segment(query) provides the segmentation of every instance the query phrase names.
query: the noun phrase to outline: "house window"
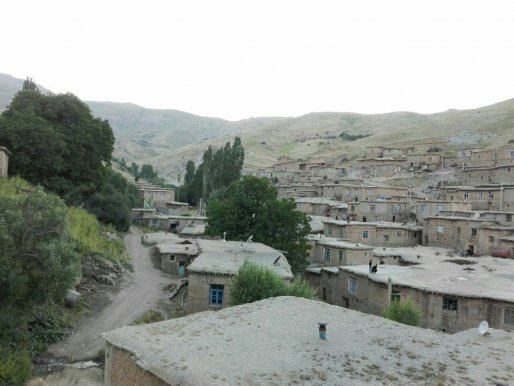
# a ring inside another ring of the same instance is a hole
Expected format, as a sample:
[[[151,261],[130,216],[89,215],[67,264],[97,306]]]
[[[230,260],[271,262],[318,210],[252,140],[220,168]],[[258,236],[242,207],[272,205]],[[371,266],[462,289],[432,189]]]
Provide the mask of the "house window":
[[[376,208],[376,205],[370,205],[370,212],[375,212]]]
[[[169,259],[170,262],[174,262],[175,260],[175,255],[171,255],[170,254]]]
[[[324,261],[326,262],[330,262],[331,258],[331,249],[327,248],[325,248]]]
[[[476,228],[472,228],[471,231],[471,235],[472,237],[477,235],[477,230]]]
[[[512,309],[506,308],[504,311],[504,324],[514,325],[514,309]]]
[[[444,232],[444,226],[437,226],[437,228],[436,233],[441,234],[445,233]]]
[[[397,236],[402,236],[402,232],[401,231],[397,231]]]
[[[461,228],[459,227],[457,227],[457,234],[459,234],[460,236],[461,232]]]
[[[443,297],[443,310],[447,310],[456,311],[458,310],[458,300],[454,298],[447,297]]]
[[[464,192],[464,199],[468,198],[469,196],[469,192]]]
[[[420,211],[422,214],[426,213],[426,204],[422,204],[420,208]]]
[[[332,228],[330,225],[328,228],[328,235],[331,236],[332,236]]]
[[[368,235],[369,235],[368,231],[363,231],[362,236],[364,239],[368,239]]]
[[[437,213],[439,214],[443,209],[443,205],[437,205]]]
[[[512,220],[512,215],[508,214],[506,216],[506,220],[507,222],[511,222]]]
[[[368,191],[368,196],[369,196],[373,195],[373,191],[374,190],[370,189]]]
[[[479,192],[478,193],[478,197],[481,198],[483,197],[483,192],[481,191]]]
[[[354,278],[350,277],[349,279],[348,277],[348,293],[352,295],[356,295],[357,294],[358,286],[358,282],[356,278]]]
[[[340,251],[338,252],[339,262],[343,262],[344,258],[344,251]]]
[[[493,236],[489,236],[488,238],[490,243],[494,242],[494,237]]]
[[[489,198],[492,199],[494,198],[494,193],[493,192],[489,192],[488,195]]]
[[[400,301],[401,299],[400,292],[396,291],[392,291],[391,296],[391,301]]]
[[[385,242],[389,241],[389,235],[384,235],[383,237]]]
[[[224,289],[224,285],[212,284],[210,286],[210,302],[208,303],[215,305],[223,305]]]

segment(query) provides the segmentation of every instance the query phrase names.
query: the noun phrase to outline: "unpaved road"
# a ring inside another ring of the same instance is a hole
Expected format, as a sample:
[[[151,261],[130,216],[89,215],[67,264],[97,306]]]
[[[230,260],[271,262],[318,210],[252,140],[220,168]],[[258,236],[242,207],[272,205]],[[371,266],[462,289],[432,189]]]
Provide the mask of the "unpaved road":
[[[73,335],[62,341],[49,347],[48,353],[58,358],[63,358],[71,362],[94,358],[103,347],[104,343],[101,333],[129,324],[140,315],[149,309],[158,305],[159,301],[167,299],[167,292],[163,290],[164,285],[170,282],[170,276],[153,267],[149,254],[150,248],[142,245],[141,241],[142,231],[131,227],[130,233],[125,236],[124,241],[127,251],[133,258],[134,275],[127,275],[120,291],[113,295],[109,295],[111,303],[99,314],[86,319],[76,328]]]

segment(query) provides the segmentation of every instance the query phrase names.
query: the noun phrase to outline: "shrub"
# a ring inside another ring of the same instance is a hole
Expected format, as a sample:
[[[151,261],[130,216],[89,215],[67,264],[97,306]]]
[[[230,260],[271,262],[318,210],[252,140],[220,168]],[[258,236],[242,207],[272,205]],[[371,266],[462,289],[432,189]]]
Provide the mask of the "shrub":
[[[139,317],[132,323],[135,325],[141,325],[158,322],[162,321],[165,319],[161,312],[158,311],[153,309],[150,309],[143,314]]]
[[[402,301],[394,300],[384,309],[383,313],[383,317],[392,320],[405,324],[413,326],[419,326],[421,322],[421,312],[418,306],[414,303],[412,299],[407,299],[406,301]]]
[[[269,268],[260,266],[248,259],[246,259],[235,276],[232,281],[230,300],[231,305],[238,305],[278,296],[293,296],[311,299],[315,298],[315,292],[304,279],[296,279],[289,285],[279,276]]]
[[[23,385],[30,375],[31,365],[31,361],[29,353],[25,350],[21,349],[17,350],[8,349],[5,347],[0,346],[0,385]]]

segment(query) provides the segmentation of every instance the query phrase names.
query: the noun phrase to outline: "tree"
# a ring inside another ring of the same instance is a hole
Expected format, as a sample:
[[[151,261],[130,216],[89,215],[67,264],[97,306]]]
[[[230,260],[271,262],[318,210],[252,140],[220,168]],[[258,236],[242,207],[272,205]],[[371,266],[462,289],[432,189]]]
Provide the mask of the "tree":
[[[22,90],[26,90],[35,91],[39,92],[40,91],[35,82],[31,77],[27,77],[26,80],[24,80],[22,88]]]
[[[315,292],[306,281],[299,279],[290,284],[286,283],[283,279],[270,269],[266,267],[260,266],[248,259],[246,259],[232,280],[231,284],[230,301],[231,305],[238,305],[278,296],[293,296],[314,299]]]
[[[413,326],[420,326],[421,320],[421,311],[418,306],[414,303],[412,299],[408,299],[404,301],[394,300],[384,309],[383,313],[383,317],[392,320],[405,324]]]
[[[285,252],[294,273],[298,274],[302,273],[308,264],[308,245],[305,237],[310,233],[309,221],[306,215],[296,210],[294,200],[277,199],[277,191],[267,180],[249,176],[245,176],[241,180],[235,181],[224,191],[215,196],[209,203],[207,209],[208,225],[206,231],[210,236],[221,235],[224,231],[228,240],[245,240],[252,236],[254,241],[261,242],[274,248]]]

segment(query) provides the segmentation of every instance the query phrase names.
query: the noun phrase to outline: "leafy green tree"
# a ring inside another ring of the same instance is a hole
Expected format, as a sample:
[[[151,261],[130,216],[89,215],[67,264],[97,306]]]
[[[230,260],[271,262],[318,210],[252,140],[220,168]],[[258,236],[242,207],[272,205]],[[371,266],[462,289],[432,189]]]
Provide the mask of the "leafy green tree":
[[[139,168],[137,164],[134,162],[132,162],[130,168],[130,172],[132,176],[137,177],[139,172]]]
[[[386,318],[392,320],[408,325],[415,326],[420,326],[421,320],[421,311],[412,299],[408,299],[404,301],[393,300],[384,310],[382,315]]]
[[[22,89],[23,90],[28,90],[35,91],[39,92],[39,88],[38,88],[36,83],[35,82],[31,77],[27,77],[23,84]]]
[[[311,299],[315,298],[315,292],[305,280],[298,279],[289,284],[269,268],[258,265],[247,258],[232,280],[231,285],[230,301],[231,305],[238,305],[278,296],[293,296]]]
[[[195,165],[193,161],[189,160],[187,163],[186,168],[186,173],[184,179],[184,184],[187,185],[192,185],[194,180],[195,170]]]
[[[224,191],[211,200],[207,208],[208,225],[206,231],[210,236],[221,235],[224,231],[228,240],[245,240],[252,235],[254,241],[261,242],[274,248],[285,252],[294,274],[302,274],[308,263],[308,245],[305,237],[310,233],[309,221],[306,215],[296,210],[296,206],[292,200],[278,199],[276,190],[267,180],[249,176],[245,176],[240,180],[234,182]]]

